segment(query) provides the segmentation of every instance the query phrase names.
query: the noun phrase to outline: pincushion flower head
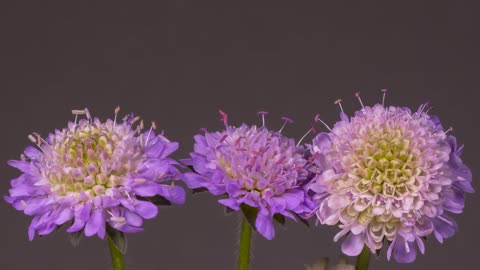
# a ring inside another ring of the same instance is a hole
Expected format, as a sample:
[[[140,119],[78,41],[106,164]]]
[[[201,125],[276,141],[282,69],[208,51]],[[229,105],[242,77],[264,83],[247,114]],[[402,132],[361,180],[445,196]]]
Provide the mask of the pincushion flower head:
[[[250,126],[243,124],[237,127],[228,124],[226,114],[220,110],[225,126],[224,130],[196,135],[194,149],[186,163],[192,166],[194,172],[185,174],[185,182],[189,188],[205,188],[214,195],[222,195],[226,196],[218,202],[233,210],[238,211],[244,206],[254,210],[256,216],[252,223],[254,228],[267,239],[274,239],[274,229],[273,222],[274,218],[283,216],[294,219],[299,215],[312,212],[309,203],[304,187],[309,174],[306,169],[307,161],[304,155],[303,147],[296,145],[294,140],[281,134],[282,128],[292,120],[283,117],[285,123],[280,131],[269,130],[265,125],[265,118],[266,112],[260,112],[263,120],[263,125],[258,127],[254,125]]]
[[[415,260],[418,248],[423,254],[425,249],[423,239],[432,234],[441,242],[455,233],[457,225],[450,213],[462,213],[464,206],[465,192],[473,192],[471,184],[472,176],[470,171],[460,158],[463,147],[457,147],[456,138],[443,129],[438,117],[428,114],[428,105],[424,104],[415,112],[403,107],[384,106],[385,92],[383,102],[372,107],[364,106],[358,94],[356,94],[363,108],[358,111],[350,118],[341,110],[341,120],[327,133],[320,133],[314,139],[310,149],[314,157],[318,173],[309,188],[315,192],[314,198],[319,204],[316,214],[322,224],[337,225],[342,229],[334,238],[335,242],[343,237],[342,250],[346,255],[355,256],[360,254],[365,245],[373,253],[381,249],[384,244],[388,245],[387,258],[393,256],[397,262],[407,263]]]
[[[154,218],[157,214],[156,202],[183,204],[185,199],[185,193],[183,189],[166,181],[179,179],[180,174],[175,165],[178,163],[168,156],[178,148],[178,143],[172,142],[160,134],[155,134],[155,123],[149,131],[143,132],[143,122],[132,115],[127,115],[120,124],[116,122],[119,107],[115,111],[115,119],[102,122],[98,118],[92,119],[88,110],[74,110],[75,122],[68,123],[68,127],[50,134],[43,140],[37,133],[28,136],[38,147],[27,147],[20,160],[12,160],[7,163],[24,173],[11,181],[11,189],[4,199],[14,207],[33,217],[28,232],[31,241],[36,233],[43,235],[49,234],[62,225],[66,225],[67,232],[90,236],[97,235],[104,239],[106,228],[127,233],[141,232],[143,220]],[[77,121],[78,115],[83,115],[87,118]]]

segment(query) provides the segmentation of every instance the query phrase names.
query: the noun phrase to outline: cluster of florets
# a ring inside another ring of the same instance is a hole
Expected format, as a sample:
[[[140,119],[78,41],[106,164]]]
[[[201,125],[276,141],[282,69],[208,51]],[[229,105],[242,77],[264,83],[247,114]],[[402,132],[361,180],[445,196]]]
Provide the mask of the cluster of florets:
[[[22,171],[23,175],[11,181],[11,189],[5,199],[17,209],[33,217],[29,230],[29,238],[33,239],[36,232],[40,235],[46,235],[63,225],[68,225],[67,232],[83,231],[86,236],[98,235],[101,239],[105,236],[107,224],[118,231],[125,232],[137,232],[142,230],[143,219],[150,219],[157,215],[157,206],[149,200],[160,197],[173,203],[182,204],[186,198],[183,188],[165,182],[180,178],[180,173],[175,166],[177,162],[167,157],[178,148],[178,143],[172,142],[162,135],[155,135],[154,124],[148,132],[142,132],[143,122],[132,115],[126,116],[123,122],[117,124],[116,119],[103,122],[96,118],[92,119],[87,109],[78,111],[74,111],[75,115],[85,114],[88,118],[69,123],[67,128],[56,131],[43,140],[38,134],[28,136],[39,148],[27,147],[21,160],[8,161],[10,165]],[[134,128],[135,121],[140,123]]]
[[[460,158],[462,147],[457,148],[455,137],[447,134],[450,130],[444,130],[437,117],[429,115],[426,111],[426,105],[422,105],[416,112],[412,112],[407,108],[391,106],[386,108],[382,103],[369,107],[364,107],[350,118],[341,112],[342,120],[336,123],[329,133],[320,133],[314,139],[310,149],[315,159],[316,168],[320,171],[309,188],[316,193],[314,197],[319,206],[316,215],[322,224],[337,225],[342,229],[335,237],[335,242],[344,236],[342,251],[349,256],[359,255],[365,245],[374,253],[382,247],[386,241],[389,246],[387,256],[393,255],[398,262],[412,262],[416,256],[416,246],[424,253],[423,238],[432,234],[440,241],[453,235],[457,228],[456,223],[448,213],[461,213],[464,206],[464,192],[473,192],[471,185],[471,174]]]
[[[243,124],[237,128],[227,124],[226,116],[223,112],[225,128],[221,131],[209,132],[195,136],[194,152],[190,154],[191,158],[185,162],[194,168],[195,173],[185,173],[185,181],[189,188],[205,188],[215,195],[225,194],[227,197],[218,201],[232,210],[239,210],[242,204],[258,209],[258,213],[255,223],[256,230],[267,239],[272,239],[274,235],[273,216],[279,214],[294,219],[296,215],[304,215],[312,211],[305,189],[305,184],[308,177],[307,164],[303,147],[296,145],[294,140],[281,134],[281,131],[274,131],[267,129],[264,125],[259,127]],[[284,118],[285,123],[291,122],[289,118]],[[261,112],[263,118],[265,113]]]

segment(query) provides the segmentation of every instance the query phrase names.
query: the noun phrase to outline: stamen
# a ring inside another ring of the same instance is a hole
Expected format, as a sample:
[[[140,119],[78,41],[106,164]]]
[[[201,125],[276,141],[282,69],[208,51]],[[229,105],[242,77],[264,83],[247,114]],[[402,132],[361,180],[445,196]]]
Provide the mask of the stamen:
[[[334,104],[339,105],[340,108],[343,113],[344,111],[341,103],[342,101],[342,99],[337,99],[334,103]]]
[[[85,113],[85,111],[83,110],[72,110],[72,114],[77,115],[84,115]]]
[[[228,114],[221,110],[219,110],[219,114],[221,115],[221,119],[220,119],[224,124],[226,127],[228,124]]]
[[[410,248],[408,242],[409,241],[406,241],[404,242],[406,253],[410,253]]]
[[[293,123],[293,120],[289,118],[285,117],[280,118],[284,121],[284,123],[279,131],[280,134],[285,127],[287,123]]]
[[[31,142],[36,144],[37,142],[36,137],[31,134],[30,134],[27,136],[28,138]]]
[[[455,224],[453,223],[442,216],[441,215],[436,217],[440,219],[449,225],[452,226]]]
[[[360,104],[363,109],[364,107],[364,105],[360,96],[360,92],[356,92],[355,95],[359,101]]]
[[[74,124],[77,125],[78,115],[83,115],[85,114],[85,110],[72,110],[72,114],[76,115],[75,116]]]
[[[450,127],[445,131],[444,132],[445,135],[450,132],[453,131],[453,127]]]
[[[427,106],[427,111],[426,109],[425,114],[428,114],[431,109],[432,111],[433,107],[430,103],[427,103],[426,108]]]
[[[228,136],[227,134],[226,134],[222,136],[219,141],[221,143],[223,143]]]
[[[90,124],[91,120],[91,115],[87,107],[86,109],[85,107],[84,112],[85,110],[85,115],[87,119],[89,122]]]
[[[39,145],[43,142],[45,144],[49,144],[46,142],[47,141],[43,139],[38,133],[34,132],[33,135],[36,136],[37,141],[37,145],[38,143]]]
[[[120,106],[117,106],[114,111],[115,117],[114,115],[113,126],[115,129],[117,117],[120,110]]]
[[[41,145],[41,138],[38,134],[34,133],[32,134],[30,134],[27,136],[28,138],[31,142],[36,144],[39,148],[40,149],[43,151],[43,149]]]
[[[426,109],[428,105],[429,107],[430,103],[428,102],[425,103],[420,105],[420,106],[416,113],[417,117],[423,116],[421,115],[424,113],[425,107]]]
[[[130,124],[132,125],[139,120],[141,119],[139,118],[141,117],[137,116],[133,118]]]
[[[385,102],[386,95],[387,89],[382,89],[381,92],[383,93],[382,102],[382,106],[384,106]]]
[[[318,122],[322,123],[330,132],[332,131],[330,127],[322,120],[321,121],[320,117],[318,113],[315,117],[315,121]]]
[[[129,193],[130,192],[125,191],[124,192],[127,197],[127,198],[130,202],[134,202]]]
[[[265,126],[265,115],[266,115],[269,113],[265,111],[260,111],[256,114],[261,115],[262,119],[262,126]]]
[[[152,130],[155,130],[156,129],[156,125],[154,121],[152,121],[150,129],[148,134],[144,145],[146,146],[148,143]]]
[[[312,123],[311,126],[311,128],[303,135],[297,143],[296,146],[298,147],[305,138],[306,138],[312,131],[315,135],[316,131]]]

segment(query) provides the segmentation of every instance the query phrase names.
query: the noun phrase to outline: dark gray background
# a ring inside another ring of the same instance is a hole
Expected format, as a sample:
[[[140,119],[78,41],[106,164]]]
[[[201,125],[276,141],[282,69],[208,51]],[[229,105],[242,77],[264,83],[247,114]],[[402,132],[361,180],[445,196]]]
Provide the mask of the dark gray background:
[[[268,125],[274,129],[281,125],[280,116],[288,116],[297,121],[284,132],[298,138],[308,129],[309,123],[318,111],[329,124],[338,119],[338,108],[332,103],[336,98],[343,97],[345,110],[351,112],[359,107],[353,96],[355,91],[361,91],[365,103],[372,104],[381,100],[379,89],[389,88],[387,103],[415,107],[426,100],[431,101],[445,126],[454,126],[454,133],[465,146],[464,160],[471,166],[475,178],[479,171],[477,166],[480,149],[478,112],[479,34],[478,6],[455,0],[448,5],[438,1],[411,1],[411,5],[395,4],[391,1],[332,1],[251,3],[236,1],[154,1],[148,4],[135,1],[96,1],[71,4],[36,1],[21,4],[3,0],[0,9],[0,87],[1,143],[0,154],[1,194],[8,192],[9,180],[19,173],[5,164],[8,159],[17,158],[28,142],[26,135],[35,130],[44,135],[71,120],[70,110],[88,106],[95,116],[112,117],[114,106],[121,105],[123,113],[133,111],[149,120],[155,120],[171,139],[179,141],[182,147],[174,157],[185,158],[192,146],[192,136],[202,127],[221,128],[216,111],[221,108],[228,112],[232,123],[258,123],[256,111],[270,110]],[[186,205],[161,210],[157,218],[146,222],[144,233],[129,236],[128,267],[133,270],[234,269],[239,219],[235,215],[225,216],[222,208],[208,193],[189,197]],[[29,243],[27,236],[28,217],[2,202],[0,208],[0,269],[109,269],[110,263],[105,243],[96,238],[84,239],[78,248],[71,247],[63,231]],[[332,242],[336,228],[319,227],[309,230],[290,221],[286,230],[279,228],[274,242],[255,237],[253,269],[303,269],[303,264],[324,256],[338,257],[340,245]],[[408,266],[387,262],[384,255],[373,262],[372,269],[462,269],[478,265],[480,217],[476,208],[480,203],[477,194],[467,198],[465,213],[457,217],[461,231],[441,246],[432,237],[427,244],[427,253]],[[478,181],[473,184],[479,190]]]

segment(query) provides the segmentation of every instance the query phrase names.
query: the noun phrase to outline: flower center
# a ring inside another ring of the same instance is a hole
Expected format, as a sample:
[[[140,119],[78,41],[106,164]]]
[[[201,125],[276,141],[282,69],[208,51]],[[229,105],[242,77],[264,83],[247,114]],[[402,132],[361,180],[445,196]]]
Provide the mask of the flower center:
[[[401,135],[404,130],[386,130],[383,132],[371,132],[366,140],[362,140],[363,147],[356,148],[355,154],[358,158],[354,166],[354,171],[360,178],[355,187],[359,192],[364,193],[369,191],[373,194],[381,194],[386,197],[393,197],[397,199],[402,199],[409,190],[418,190],[420,184],[416,176],[422,174],[421,170],[417,168],[416,161],[419,159],[413,154],[413,150],[410,146],[410,138]]]
[[[135,169],[140,157],[139,145],[131,134],[130,127],[122,124],[116,127],[111,123],[96,123],[81,122],[80,124],[51,137],[49,147],[45,154],[51,156],[44,160],[56,160],[44,166],[48,169],[43,174],[48,178],[52,191],[59,196],[64,196],[74,193],[79,194],[83,191],[90,197],[102,195],[110,188],[121,186],[123,177],[127,175]],[[55,163],[57,167],[48,166]]]

